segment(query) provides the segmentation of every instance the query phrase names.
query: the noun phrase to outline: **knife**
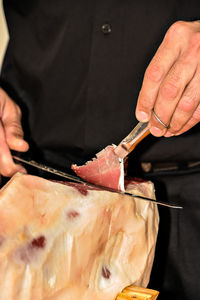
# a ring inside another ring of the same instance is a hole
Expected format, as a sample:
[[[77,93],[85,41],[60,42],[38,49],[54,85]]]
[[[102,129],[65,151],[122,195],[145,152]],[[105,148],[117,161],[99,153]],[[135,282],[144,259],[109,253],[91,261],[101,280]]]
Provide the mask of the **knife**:
[[[137,144],[145,138],[150,132],[148,126],[148,122],[139,122],[133,130],[129,133],[127,137],[125,137],[115,149],[114,151],[117,156],[123,159],[131,152],[133,151]]]
[[[53,168],[39,163],[33,160],[27,160],[23,158],[13,155],[13,159],[16,161],[26,164],[46,172],[51,173],[60,177],[65,178],[74,182],[81,183],[96,189],[117,193],[124,195],[129,196],[140,199],[146,201],[152,202],[152,203],[171,208],[181,209],[184,208],[174,203],[167,203],[163,201],[158,201],[154,199],[138,195],[137,195],[127,192],[116,190],[111,188],[98,185],[87,182],[81,178],[80,177],[69,174]]]

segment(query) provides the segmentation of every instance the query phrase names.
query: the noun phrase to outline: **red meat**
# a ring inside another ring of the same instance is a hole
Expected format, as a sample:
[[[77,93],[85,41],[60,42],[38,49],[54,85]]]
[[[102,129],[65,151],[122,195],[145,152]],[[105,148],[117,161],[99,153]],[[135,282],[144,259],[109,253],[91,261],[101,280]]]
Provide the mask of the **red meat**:
[[[100,152],[96,154],[96,158],[93,158],[93,160],[89,161],[83,166],[72,165],[72,168],[77,175],[89,182],[97,184],[101,186],[108,187],[118,190],[124,191],[124,165],[123,160],[118,157],[115,153],[114,150],[116,146],[112,145],[113,146],[109,145],[104,149]]]

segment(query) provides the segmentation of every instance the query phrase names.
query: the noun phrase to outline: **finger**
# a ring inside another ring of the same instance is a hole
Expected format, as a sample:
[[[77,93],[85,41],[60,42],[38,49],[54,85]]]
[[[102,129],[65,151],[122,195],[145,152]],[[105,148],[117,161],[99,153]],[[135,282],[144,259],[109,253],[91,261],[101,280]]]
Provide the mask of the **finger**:
[[[0,163],[0,174],[7,177],[11,177],[14,173],[19,172],[27,173],[26,172],[26,170],[20,165],[14,163],[8,146],[6,142],[4,129],[2,125],[2,123],[0,123]]]
[[[162,83],[159,90],[157,98],[154,105],[154,110],[164,124],[169,125],[172,117],[175,111],[176,107],[184,92],[185,88],[195,75],[197,63],[196,58],[188,63],[188,59],[184,57],[179,57],[179,58],[172,67],[169,71]],[[153,117],[150,121],[150,129],[151,133],[157,136],[162,136],[166,132],[166,128]]]
[[[27,151],[29,147],[28,143],[24,140],[24,135],[23,130],[21,124],[21,112],[18,106],[16,105],[11,104],[11,103],[8,99],[7,101],[4,108],[4,113],[2,117],[2,121],[4,126],[6,141],[10,149],[18,151],[23,152]]]
[[[200,103],[200,88],[199,90],[200,82],[200,69],[195,75],[191,82],[189,84],[186,88],[179,102],[178,103],[176,108],[173,114],[172,118],[170,122],[170,130],[169,128],[170,133],[175,134],[178,132],[180,132],[183,127],[187,124],[192,117],[196,115],[197,115],[199,103]],[[196,114],[194,115],[194,114],[196,110]]]
[[[29,145],[28,144],[23,138],[23,131],[21,132],[22,129],[21,128],[18,123],[14,123],[14,122],[5,125],[6,139],[8,145],[10,149],[15,150],[21,152],[25,152],[29,149]]]
[[[157,97],[159,90],[161,84],[169,70],[178,58],[180,53],[179,43],[170,43],[170,39],[167,34],[162,43],[158,49],[154,57],[148,67],[145,73],[143,82],[141,90],[138,99],[136,110],[136,116],[139,121],[145,122],[149,121],[151,116],[151,112]]]
[[[173,135],[177,136],[189,130],[193,127],[200,122],[200,104],[199,104],[189,121],[182,127],[180,131],[177,132]]]

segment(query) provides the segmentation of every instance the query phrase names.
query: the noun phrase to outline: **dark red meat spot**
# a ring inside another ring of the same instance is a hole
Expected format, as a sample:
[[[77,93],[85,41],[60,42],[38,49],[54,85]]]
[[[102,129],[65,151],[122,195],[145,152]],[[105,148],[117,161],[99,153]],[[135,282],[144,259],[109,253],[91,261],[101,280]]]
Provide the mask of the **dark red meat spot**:
[[[71,182],[67,184],[71,186],[72,186],[78,190],[82,195],[87,196],[88,192],[88,188],[89,190],[88,186],[81,184],[77,183],[73,183]]]
[[[102,269],[102,275],[105,279],[109,279],[111,275],[111,273],[107,267],[105,266],[103,266]]]
[[[31,245],[33,248],[44,248],[46,243],[46,240],[44,236],[41,236],[37,238],[32,240]]]
[[[30,242],[27,244],[23,246],[18,248],[14,253],[14,257],[19,260],[20,260],[26,264],[28,264],[36,258],[38,254],[38,250],[44,248],[46,244],[46,240],[44,236],[39,236],[39,237],[34,239]]]
[[[72,182],[61,181],[55,180],[50,180],[54,182],[55,182],[69,186],[76,188],[82,195],[87,196],[88,192],[88,190],[98,190],[100,189],[96,188],[86,185],[88,184],[83,184]]]
[[[67,212],[67,216],[69,219],[73,219],[78,217],[80,215],[79,212],[75,211],[76,210],[72,210]]]

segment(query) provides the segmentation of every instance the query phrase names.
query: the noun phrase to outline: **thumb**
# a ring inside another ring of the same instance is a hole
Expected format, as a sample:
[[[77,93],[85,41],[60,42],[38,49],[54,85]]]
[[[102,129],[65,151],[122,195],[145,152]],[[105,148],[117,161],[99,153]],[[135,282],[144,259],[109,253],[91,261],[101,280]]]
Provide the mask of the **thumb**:
[[[13,121],[5,124],[4,125],[5,134],[6,138],[6,141],[8,145],[11,150],[15,150],[20,152],[24,152],[28,150],[29,148],[29,147],[28,143],[24,140],[23,136],[23,132],[21,124],[15,121]]]
[[[15,104],[12,100],[8,99],[7,98],[6,104],[4,108],[4,113],[2,117],[2,122],[4,127],[6,142],[10,149],[18,151],[23,152],[27,151],[29,147],[28,143],[24,140],[24,134],[21,123],[21,111],[17,104]]]
[[[21,172],[25,173],[26,171],[22,166],[14,163],[11,155],[10,150],[7,144],[5,137],[5,131],[2,125],[2,122],[0,122],[0,174],[7,177],[11,177],[13,174],[17,172]]]

